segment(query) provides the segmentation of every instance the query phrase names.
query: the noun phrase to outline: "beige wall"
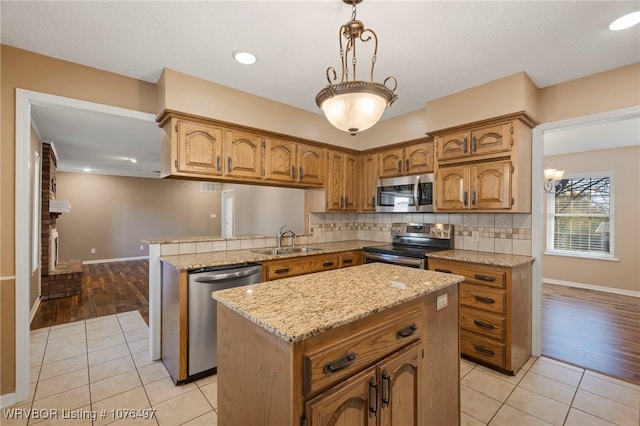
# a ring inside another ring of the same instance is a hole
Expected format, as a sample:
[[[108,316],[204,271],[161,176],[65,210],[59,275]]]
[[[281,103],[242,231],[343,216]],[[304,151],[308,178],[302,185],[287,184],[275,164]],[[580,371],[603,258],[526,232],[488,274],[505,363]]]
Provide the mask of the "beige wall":
[[[614,171],[613,190],[615,225],[615,256],[619,261],[611,261],[550,255],[544,255],[543,278],[640,292],[640,224],[638,213],[640,209],[640,146],[630,147],[544,157],[548,167],[565,170],[566,174],[610,171]]]
[[[524,111],[534,118],[538,119],[538,112],[537,89],[526,73],[522,72],[512,75],[443,97],[427,102],[426,111],[426,117],[427,131],[434,131],[516,112]]]
[[[71,201],[71,213],[59,215],[57,222],[59,236],[59,260],[81,259],[85,261],[143,256],[148,255],[148,246],[139,240],[153,238],[220,234],[220,193],[200,192],[200,182],[181,180],[125,177],[65,172],[58,171],[56,199]],[[209,218],[211,213],[216,213],[216,219]],[[96,253],[91,255],[90,248],[96,248]]]
[[[2,319],[0,342],[1,351],[0,360],[0,395],[15,392],[15,281],[12,277],[15,273],[15,203],[15,89],[20,88],[100,103],[152,113],[156,112],[156,92],[155,85],[115,74],[55,59],[3,45],[0,48],[1,61],[0,66],[1,104],[0,109],[2,128],[0,132],[0,180],[2,189],[0,193],[0,256],[1,295],[0,308]]]
[[[538,120],[542,123],[552,122],[572,118],[639,105],[640,101],[640,62],[629,66],[623,67],[540,89],[538,98],[540,115]]]

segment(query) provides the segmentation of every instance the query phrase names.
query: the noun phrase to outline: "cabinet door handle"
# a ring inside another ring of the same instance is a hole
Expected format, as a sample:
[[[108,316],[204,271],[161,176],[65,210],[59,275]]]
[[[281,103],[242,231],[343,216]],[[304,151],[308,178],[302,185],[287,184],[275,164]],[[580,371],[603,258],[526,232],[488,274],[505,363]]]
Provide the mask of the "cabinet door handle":
[[[402,162],[400,159],[398,162],[398,173],[401,174],[402,174]]]
[[[495,300],[489,297],[485,297],[476,295],[474,297],[476,301],[488,304],[492,304],[496,303]]]
[[[292,165],[291,168],[291,177],[294,181],[296,177],[296,173],[295,166]]]
[[[277,275],[278,274],[288,273],[290,270],[290,268],[286,267],[284,268],[277,269],[274,271]]]
[[[474,324],[479,327],[491,330],[495,329],[495,326],[489,323],[487,323],[483,321],[477,320],[473,320]]]
[[[405,162],[405,173],[408,173],[409,171],[409,159],[406,159]]]
[[[347,210],[346,209],[348,205],[348,198],[346,195],[344,198],[344,203],[343,210]]]
[[[463,153],[466,154],[468,153],[468,138],[466,137],[464,137],[463,142]]]
[[[331,261],[328,261],[323,263],[323,267],[329,267],[334,266],[335,262]]]
[[[471,204],[475,206],[476,204],[476,192],[475,190],[471,192]]]
[[[408,337],[414,334],[418,328],[416,324],[412,324],[409,326],[404,328],[397,331],[396,336],[397,339],[400,339]]]
[[[349,366],[355,361],[357,357],[354,352],[351,352],[334,361],[327,363],[323,368],[323,374],[330,374],[341,370]]]
[[[495,356],[495,352],[494,351],[489,349],[482,346],[474,346],[474,348],[476,351],[488,356]]]
[[[384,369],[381,374],[382,380],[382,397],[381,395],[382,408],[388,407],[390,402],[391,396],[391,378],[388,373],[386,369]]]
[[[377,385],[374,378],[372,376],[369,383],[369,418],[376,417],[378,408],[377,389]]]
[[[228,157],[227,162],[227,170],[228,172],[232,170],[232,158],[230,157]]]
[[[472,153],[476,153],[477,151],[477,137],[475,136],[473,136],[472,141]]]
[[[467,204],[468,196],[468,191],[464,191],[463,196],[463,204],[466,208]]]
[[[352,259],[344,259],[343,262],[343,264],[349,264],[353,263],[354,260]]]
[[[216,158],[216,169],[219,173],[221,169],[221,158],[219,154]]]
[[[300,180],[302,179],[303,175],[303,169],[301,165],[299,168],[299,172],[298,176]]]
[[[489,276],[477,274],[473,276],[476,279],[489,282],[493,282],[497,279],[496,278],[492,276]]]
[[[374,195],[371,199],[371,204],[374,208],[376,206],[375,197]]]
[[[436,268],[435,271],[438,272],[450,274],[452,274],[452,271],[451,270],[443,269]]]

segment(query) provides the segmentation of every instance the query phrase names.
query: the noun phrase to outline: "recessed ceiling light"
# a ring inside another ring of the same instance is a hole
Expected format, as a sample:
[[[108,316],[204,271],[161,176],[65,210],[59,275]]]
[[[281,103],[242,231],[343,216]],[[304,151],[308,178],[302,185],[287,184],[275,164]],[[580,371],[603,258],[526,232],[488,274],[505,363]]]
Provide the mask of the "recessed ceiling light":
[[[129,161],[132,163],[137,163],[137,160],[134,158],[129,158]]]
[[[235,50],[237,51],[232,52],[232,55],[236,61],[242,64],[249,65],[254,64],[256,61],[256,57],[252,54],[251,53],[239,50]]]
[[[87,172],[91,172],[93,170],[90,168],[86,167],[82,169],[84,170],[83,171]]]
[[[640,23],[640,10],[635,12],[629,13],[615,20],[610,24],[609,29],[613,31],[617,31],[621,30],[626,29]]]

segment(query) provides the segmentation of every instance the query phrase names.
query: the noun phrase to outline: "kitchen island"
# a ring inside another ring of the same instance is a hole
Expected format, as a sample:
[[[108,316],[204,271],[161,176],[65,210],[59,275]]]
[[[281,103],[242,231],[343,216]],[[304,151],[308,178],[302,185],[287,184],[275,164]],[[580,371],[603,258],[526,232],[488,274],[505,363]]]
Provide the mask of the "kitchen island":
[[[257,424],[270,425],[318,425],[330,418],[338,425],[381,424],[459,424],[459,378],[458,283],[464,279],[460,276],[378,263],[374,263],[215,292],[211,296],[218,301],[218,420],[221,425]]]

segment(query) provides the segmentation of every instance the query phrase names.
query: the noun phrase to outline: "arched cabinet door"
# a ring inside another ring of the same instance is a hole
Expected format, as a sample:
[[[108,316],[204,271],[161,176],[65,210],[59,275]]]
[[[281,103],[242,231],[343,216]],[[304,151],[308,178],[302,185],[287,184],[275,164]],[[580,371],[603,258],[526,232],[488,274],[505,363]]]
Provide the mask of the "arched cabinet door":
[[[436,208],[440,210],[465,210],[469,208],[469,187],[470,183],[468,166],[458,166],[454,167],[441,167],[436,174],[436,181],[435,185],[437,193],[436,202]]]
[[[224,153],[225,156],[224,163],[225,176],[234,177],[260,179],[262,174],[261,166],[262,164],[262,145],[263,139],[261,136],[251,133],[239,131],[226,130],[224,137],[225,146]]]
[[[176,162],[177,171],[219,176],[222,174],[222,129],[220,128],[200,123],[177,120],[175,127],[177,134],[177,144],[178,158]]]
[[[511,173],[512,169],[510,161],[497,161],[471,166],[471,208],[482,209],[509,209],[511,206]]]

